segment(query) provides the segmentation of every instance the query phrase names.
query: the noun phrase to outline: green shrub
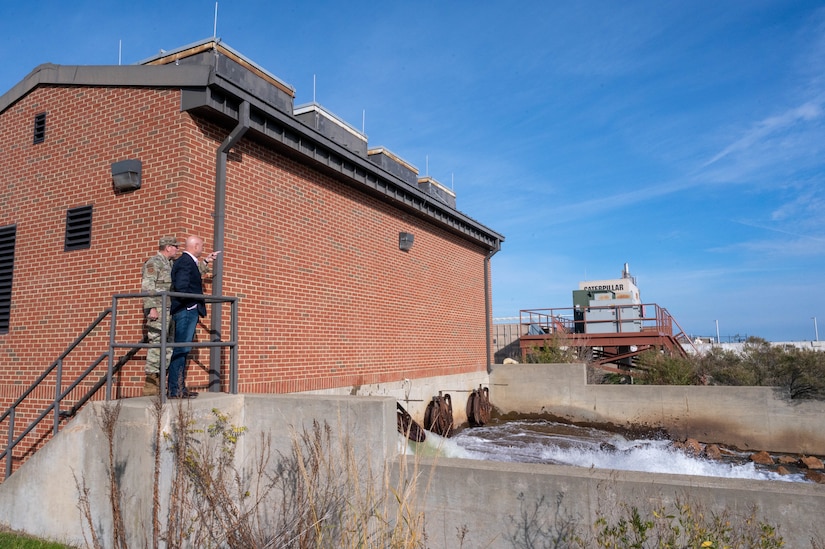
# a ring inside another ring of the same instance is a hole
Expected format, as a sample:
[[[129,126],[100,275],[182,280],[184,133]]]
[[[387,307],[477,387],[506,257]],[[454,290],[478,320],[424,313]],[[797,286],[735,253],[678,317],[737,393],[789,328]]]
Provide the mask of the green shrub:
[[[592,531],[576,538],[577,547],[586,548],[614,548],[653,549],[666,548],[679,549],[683,548],[732,549],[776,549],[784,547],[785,543],[775,527],[757,517],[757,509],[752,509],[747,515],[737,515],[726,509],[722,513],[709,512],[700,505],[689,501],[676,501],[671,505],[643,511],[634,505],[620,504],[619,514],[613,520],[601,516],[593,526]]]
[[[740,353],[715,347],[703,355],[683,357],[668,356],[659,351],[648,351],[638,357],[635,365],[644,374],[635,376],[633,382],[639,384],[663,385],[769,386],[782,388],[791,399],[825,399],[825,352],[773,345],[761,338],[752,337],[747,340]],[[604,383],[611,382],[605,378]]]
[[[565,508],[563,493],[552,500],[543,496],[531,502],[521,493],[517,495],[518,506],[510,517],[508,530],[504,539],[515,549],[591,549],[600,548],[623,549],[682,549],[686,548],[733,549],[778,549],[786,545],[775,527],[758,516],[756,507],[744,513],[736,513],[728,509],[718,512],[709,511],[700,503],[687,499],[678,499],[668,504],[643,504],[639,506],[626,502],[601,503],[606,507],[592,525],[584,524]],[[812,549],[821,548],[812,538]]]
[[[822,352],[811,349],[798,349],[794,348],[786,351],[778,365],[775,375],[776,385],[786,388],[790,397],[796,399],[825,399],[825,357]]]
[[[720,347],[713,347],[710,351],[700,357],[690,357],[697,362],[699,373],[709,384],[734,386],[741,385],[753,385],[753,379],[748,370],[748,366],[743,361],[741,356],[729,350],[725,350]]]
[[[637,384],[662,385],[693,385],[699,382],[698,368],[695,362],[688,358],[669,356],[657,351],[648,351],[639,356],[638,368],[644,371],[644,375],[635,377]]]
[[[526,354],[526,362],[530,363],[545,364],[578,362],[582,361],[587,362],[590,358],[588,355],[589,349],[585,347],[581,348],[567,345],[566,339],[562,336],[558,334],[552,334],[551,338],[544,340],[543,345],[534,345]]]

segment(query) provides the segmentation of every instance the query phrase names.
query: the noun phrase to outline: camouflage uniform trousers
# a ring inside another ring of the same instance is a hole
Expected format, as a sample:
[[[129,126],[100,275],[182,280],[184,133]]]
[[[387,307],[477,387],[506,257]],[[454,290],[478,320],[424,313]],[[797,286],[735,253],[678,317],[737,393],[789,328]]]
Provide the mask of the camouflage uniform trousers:
[[[145,339],[147,343],[160,344],[161,340],[162,330],[161,318],[152,321],[145,317],[144,332]],[[145,367],[145,372],[147,376],[151,374],[159,374],[160,370],[160,348],[147,348],[147,353]],[[167,342],[170,343],[174,342],[174,325],[171,314],[167,314],[167,320],[168,324],[167,335]],[[166,360],[165,364],[167,368],[169,364],[173,350],[171,346],[166,348]],[[144,314],[149,313],[146,310]]]

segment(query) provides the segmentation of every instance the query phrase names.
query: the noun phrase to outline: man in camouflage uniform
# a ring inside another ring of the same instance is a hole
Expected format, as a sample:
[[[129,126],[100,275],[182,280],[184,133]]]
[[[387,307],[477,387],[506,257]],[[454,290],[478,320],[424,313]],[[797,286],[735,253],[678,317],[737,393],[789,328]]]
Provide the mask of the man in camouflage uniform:
[[[170,291],[172,282],[171,278],[172,260],[177,255],[179,244],[174,236],[165,236],[159,239],[158,253],[146,261],[142,268],[142,278],[141,289],[142,293],[150,293],[164,291]],[[162,296],[150,296],[143,299],[145,326],[145,338],[147,343],[160,343],[162,330],[161,317]],[[145,366],[146,378],[143,391],[143,396],[153,396],[159,394],[160,348],[148,348]],[[172,342],[174,338],[174,331],[169,324],[167,330],[167,341]],[[173,349],[166,348],[166,366],[168,367]],[[167,323],[171,321],[167,302]]]

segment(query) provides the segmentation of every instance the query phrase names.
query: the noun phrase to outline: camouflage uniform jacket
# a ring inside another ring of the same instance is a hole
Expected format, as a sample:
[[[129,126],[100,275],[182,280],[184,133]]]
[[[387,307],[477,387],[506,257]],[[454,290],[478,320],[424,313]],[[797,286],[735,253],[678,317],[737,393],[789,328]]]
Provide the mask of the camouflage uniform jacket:
[[[165,291],[171,291],[172,282],[171,278],[172,260],[168,259],[161,253],[157,253],[156,255],[149,258],[144,264],[142,268],[142,276],[141,291],[145,293]],[[144,297],[144,309],[148,310],[153,308],[160,309],[162,300],[160,296],[152,296],[148,297]]]

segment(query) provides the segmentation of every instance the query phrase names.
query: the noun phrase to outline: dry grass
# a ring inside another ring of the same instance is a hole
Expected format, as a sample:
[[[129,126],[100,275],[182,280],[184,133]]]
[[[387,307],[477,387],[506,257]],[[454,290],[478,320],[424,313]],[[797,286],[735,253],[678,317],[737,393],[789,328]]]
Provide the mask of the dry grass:
[[[273,452],[271,440],[263,435],[255,442],[252,462],[237,464],[236,446],[246,429],[231,424],[230,418],[214,409],[214,422],[204,431],[195,429],[189,417],[180,412],[168,437],[169,448],[175,457],[176,473],[170,498],[170,512],[163,540],[172,548],[193,544],[198,547],[290,548],[425,548],[424,515],[417,508],[415,474],[410,482],[404,473],[396,484],[390,484],[385,463],[376,471],[347,434],[336,438],[330,425],[313,422],[311,427],[293,432],[290,451],[286,453]]]
[[[237,455],[238,443],[247,431],[233,424],[230,417],[215,409],[209,426],[198,428],[187,406],[175,406],[170,432],[160,434],[160,418],[156,420],[154,493],[153,536],[142,547],[278,549],[422,549],[429,546],[423,503],[431,481],[415,456],[401,455],[393,468],[389,463],[371,464],[363,447],[359,448],[345,429],[314,421],[306,427],[293,429],[288,450],[275,452],[270,436],[263,434],[246,448],[251,448],[246,457]],[[520,496],[501,539],[513,548],[652,548],[683,547],[776,548],[784,546],[778,531],[753,510],[746,516],[710,512],[688,499],[659,506],[616,501],[608,484],[600,486],[600,516],[591,526],[566,511],[563,494],[531,502]],[[110,543],[93,523],[89,495],[84,479],[78,480],[79,506],[92,538],[86,542],[93,547],[126,547],[126,539],[142,538],[142,532],[129,532],[115,521]],[[160,494],[158,469],[161,452],[174,457],[174,470],[168,494]],[[107,405],[100,423],[105,433],[113,433],[120,409]],[[455,541],[436,545],[463,548],[472,527],[455,525]],[[122,512],[119,499],[125,497],[121,491],[109,488],[112,515]],[[114,435],[109,435],[109,468],[115,468]],[[158,500],[168,501],[168,515],[158,516]],[[820,539],[810,541],[813,549],[825,549]],[[118,482],[112,473],[109,483]]]

